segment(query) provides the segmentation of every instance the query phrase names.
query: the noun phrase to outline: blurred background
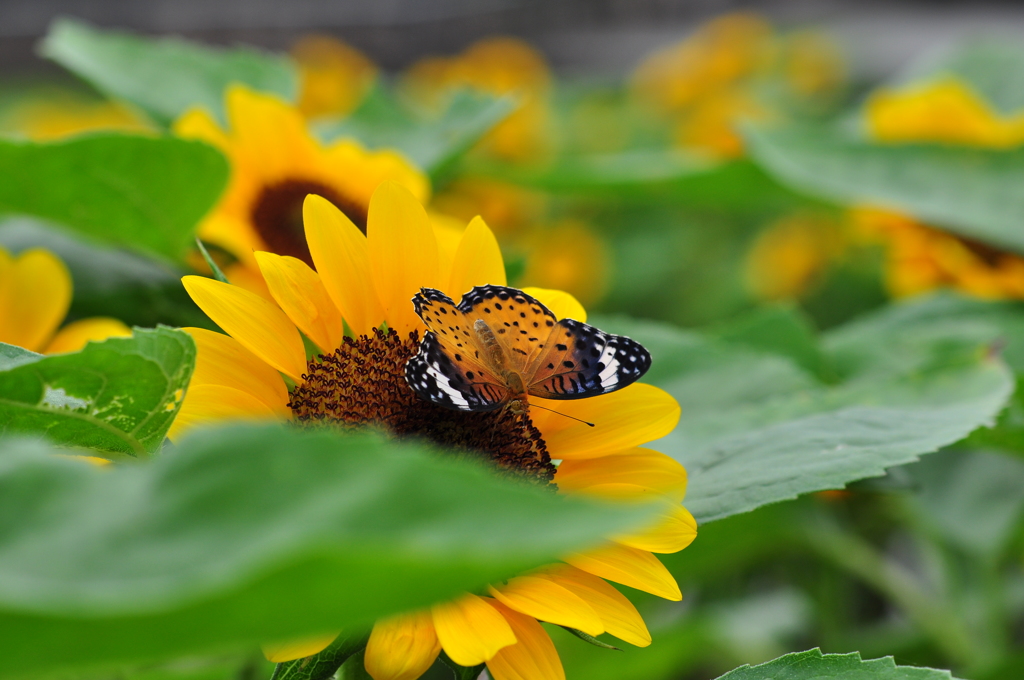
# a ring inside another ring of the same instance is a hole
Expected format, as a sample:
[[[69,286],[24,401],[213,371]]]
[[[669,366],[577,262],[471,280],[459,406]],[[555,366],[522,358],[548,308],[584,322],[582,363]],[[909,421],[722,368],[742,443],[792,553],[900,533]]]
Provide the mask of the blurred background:
[[[216,46],[244,43],[292,55],[303,75],[298,104],[312,127],[328,138],[338,121],[372,119],[382,91],[424,110],[440,107],[449,86],[517,97],[515,110],[456,166],[433,171],[432,210],[464,220],[481,213],[502,240],[512,283],[570,290],[600,319],[623,313],[728,337],[753,314],[785,308],[812,336],[908,297],[944,290],[988,300],[1024,299],[1021,236],[990,235],[954,210],[931,221],[851,196],[798,181],[763,154],[753,158],[742,126],[793,123],[849,131],[860,141],[942,143],[959,148],[1013,150],[1023,141],[1024,7],[1016,3],[688,2],[669,0],[379,0],[375,2],[280,2],[0,0],[0,132],[17,138],[55,139],[93,129],[148,129],[150,122],[36,53],[55,16],[73,17],[98,27],[177,35]],[[1019,429],[1000,437],[979,437],[873,480],[708,524],[690,549],[665,559],[686,593],[683,603],[665,603],[631,592],[650,624],[656,644],[645,650],[601,651],[555,630],[570,679],[700,680],[810,646],[951,669],[967,680],[1017,680],[1024,677],[1024,464]],[[104,260],[87,246],[40,234],[34,225],[16,218],[0,224],[0,242],[14,251],[41,240],[62,254],[76,279],[72,316],[112,315],[128,323],[201,323],[177,287],[177,274],[135,259]],[[820,365],[816,377],[829,384],[838,378]],[[1019,420],[1019,404],[1005,418]]]

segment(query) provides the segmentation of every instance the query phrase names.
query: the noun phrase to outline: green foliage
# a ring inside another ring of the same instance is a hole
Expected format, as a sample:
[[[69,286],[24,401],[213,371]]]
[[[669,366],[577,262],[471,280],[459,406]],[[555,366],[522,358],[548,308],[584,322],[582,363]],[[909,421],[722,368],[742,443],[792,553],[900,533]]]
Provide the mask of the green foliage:
[[[276,667],[270,680],[329,680],[348,659],[364,649],[367,642],[367,635],[362,633],[347,633],[340,635],[324,650],[312,656],[280,663]]]
[[[903,666],[897,666],[892,657],[863,661],[858,653],[842,654],[823,654],[818,648],[808,651],[790,654],[760,665],[740,667],[720,677],[719,680],[925,680],[953,680],[949,671]]]
[[[1003,114],[1012,116],[1024,108],[1024,52],[1018,43],[987,36],[983,38],[971,38],[958,43],[940,53],[929,55],[913,64],[897,80],[897,85],[905,85],[924,80],[946,76],[956,77],[964,81]]]
[[[891,323],[882,315],[826,333],[818,342],[818,352],[809,352],[807,334],[794,332],[804,321],[745,324],[749,328],[784,327],[771,342],[751,340],[733,330],[721,339],[685,332],[664,325],[611,319],[599,322],[600,327],[633,336],[650,349],[655,361],[648,380],[670,392],[682,405],[682,419],[675,432],[651,446],[679,459],[689,469],[690,485],[686,505],[702,523],[813,491],[840,488],[855,480],[882,475],[887,468],[906,463],[961,439],[980,426],[992,423],[1014,389],[1013,375],[989,349],[999,334],[991,326],[967,325],[950,321]],[[838,379],[827,385],[805,369],[809,357]]]
[[[0,432],[5,434],[44,435],[61,444],[96,449],[104,454],[141,456],[159,449],[176,414],[195,364],[195,345],[187,333],[166,328],[151,330],[135,329],[131,338],[112,338],[102,342],[90,342],[81,352],[43,357],[2,344],[0,371]]]
[[[39,443],[10,440],[0,443],[0,675],[7,677],[186,655],[362,625],[379,616],[423,606],[544,563],[563,553],[588,547],[607,535],[633,530],[651,520],[658,508],[571,500],[542,489],[502,480],[476,464],[438,457],[419,444],[402,444],[368,433],[343,436],[270,425],[199,431],[148,464],[102,469],[52,455],[56,451]]]
[[[389,148],[398,150],[435,179],[450,171],[454,163],[491,129],[507,117],[516,107],[515,97],[507,96],[498,98],[465,90],[454,92],[444,111],[435,115],[413,110],[403,104],[388,90],[379,84],[352,114],[345,119],[324,124],[320,128],[320,136],[329,141],[351,136],[370,148]]]
[[[295,67],[287,58],[247,47],[219,49],[171,37],[157,38],[143,37],[124,32],[100,30],[80,21],[65,18],[54,21],[39,48],[42,55],[55,61],[111,97],[135,104],[158,122],[167,124],[191,107],[202,107],[223,119],[223,99],[225,87],[233,83],[245,84],[253,89],[277,94],[288,100],[294,99],[298,89],[298,77]]]
[[[199,221],[219,197],[228,179],[228,164],[221,154],[205,144],[169,137],[133,136],[106,132],[53,143],[0,141],[0,173],[6,179],[0,185],[0,213],[25,214],[61,224],[91,239],[174,261],[180,261],[192,244],[193,233]]]
[[[858,138],[834,126],[792,125],[776,129],[747,129],[746,136],[752,156],[773,176],[796,190],[845,204],[871,204],[898,210],[961,235],[1017,252],[1024,252],[1024,234],[1019,227],[1024,220],[1024,150],[1000,151],[941,145],[912,144],[900,145],[874,143]]]

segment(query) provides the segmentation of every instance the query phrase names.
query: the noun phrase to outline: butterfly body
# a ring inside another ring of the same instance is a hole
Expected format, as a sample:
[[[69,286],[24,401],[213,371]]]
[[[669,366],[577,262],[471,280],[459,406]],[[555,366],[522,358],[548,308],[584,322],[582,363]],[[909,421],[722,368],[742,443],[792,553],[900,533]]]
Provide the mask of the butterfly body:
[[[440,291],[425,288],[413,298],[414,308],[428,328],[417,354],[406,364],[406,379],[411,388],[423,398],[445,407],[470,411],[487,411],[505,407],[517,413],[526,411],[529,396],[551,399],[575,399],[603,394],[624,387],[642,376],[650,366],[650,355],[642,346],[626,337],[607,334],[591,326],[569,319],[558,320],[540,301],[517,289],[501,286],[479,286],[466,293],[458,305]]]

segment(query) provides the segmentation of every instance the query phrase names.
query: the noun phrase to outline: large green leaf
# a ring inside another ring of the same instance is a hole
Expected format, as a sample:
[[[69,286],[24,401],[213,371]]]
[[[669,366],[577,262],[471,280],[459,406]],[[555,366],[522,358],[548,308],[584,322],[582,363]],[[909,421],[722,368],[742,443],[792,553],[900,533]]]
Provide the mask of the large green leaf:
[[[449,170],[454,162],[490,130],[510,114],[516,108],[516,99],[510,96],[498,98],[465,90],[454,93],[443,113],[433,116],[410,110],[379,84],[367,97],[358,109],[345,119],[320,125],[319,135],[328,141],[350,136],[369,148],[395,148],[435,178]]]
[[[94,240],[139,251],[165,259],[181,260],[193,241],[193,235],[198,222],[219,197],[228,179],[228,163],[218,151],[204,144],[170,137],[132,136],[107,132],[53,143],[0,141],[0,213],[23,214],[56,222]]]
[[[81,21],[64,18],[54,21],[39,48],[42,55],[59,63],[110,96],[133,103],[163,123],[168,123],[190,107],[199,106],[222,116],[224,90],[230,83],[242,83],[254,89],[278,94],[289,100],[296,98],[298,79],[295,67],[287,58],[247,47],[224,49],[212,48],[173,37],[149,38],[122,32],[96,29]]]
[[[776,129],[748,129],[746,135],[752,156],[780,181],[808,194],[846,204],[871,204],[898,210],[959,234],[1024,254],[1024,231],[1019,227],[1024,221],[1024,150],[1001,151],[925,144],[890,145],[871,143],[833,126],[793,125]]]
[[[659,508],[570,499],[540,488],[502,479],[470,461],[442,457],[419,444],[401,444],[370,433],[346,435],[274,425],[228,427],[194,433],[165,455],[142,464],[101,469],[56,455],[43,444],[6,439],[0,446],[0,674],[4,677],[192,654],[368,624],[376,617],[428,605],[600,542],[604,536],[634,530],[650,521]]]
[[[195,344],[185,332],[159,327],[153,330],[135,329],[131,338],[112,338],[102,342],[91,342],[80,352],[63,355],[23,357],[0,370],[0,433],[44,435],[61,444],[97,449],[105,454],[143,455],[156,451],[161,445],[177,411],[195,364]]]
[[[828,372],[836,381],[825,384],[797,363],[806,353],[806,340],[798,337],[799,353],[773,351],[767,342],[760,350],[747,339],[723,340],[686,332],[664,325],[608,319],[600,327],[634,337],[650,349],[655,361],[648,380],[670,392],[682,405],[682,418],[675,432],[652,446],[680,460],[688,468],[690,482],[686,505],[700,521],[709,521],[813,491],[843,487],[854,480],[882,475],[887,468],[906,463],[961,439],[980,426],[992,423],[1013,391],[1013,374],[990,350],[999,333],[993,326],[940,319],[892,325],[882,315],[824,334],[819,347]]]
[[[754,666],[743,666],[721,676],[718,680],[954,680],[949,671],[918,667],[898,666],[892,657],[863,661],[858,653],[840,654],[823,654],[818,648],[802,652],[788,654],[772,661]]]

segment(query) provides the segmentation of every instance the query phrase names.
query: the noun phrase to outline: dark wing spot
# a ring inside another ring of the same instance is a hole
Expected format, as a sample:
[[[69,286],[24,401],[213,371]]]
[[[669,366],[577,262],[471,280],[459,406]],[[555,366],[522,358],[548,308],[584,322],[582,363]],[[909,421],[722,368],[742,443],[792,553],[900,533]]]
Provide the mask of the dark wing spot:
[[[564,361],[563,363],[563,367],[571,369],[575,366],[574,362],[570,361]]]
[[[567,351],[568,348],[567,345],[562,344],[558,343],[560,344],[556,344],[556,349],[559,351]]]

